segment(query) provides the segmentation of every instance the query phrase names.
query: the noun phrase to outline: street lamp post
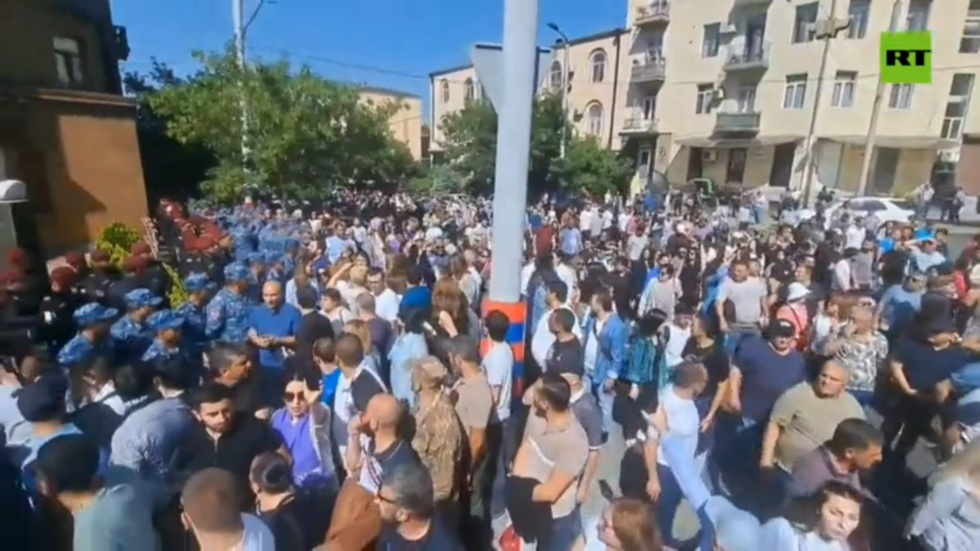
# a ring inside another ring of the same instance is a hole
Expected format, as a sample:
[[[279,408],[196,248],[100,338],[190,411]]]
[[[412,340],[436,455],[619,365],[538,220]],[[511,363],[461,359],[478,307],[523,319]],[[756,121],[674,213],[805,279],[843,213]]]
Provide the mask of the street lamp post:
[[[568,98],[569,78],[569,47],[570,43],[566,34],[554,23],[548,23],[547,27],[559,35],[563,44],[562,83],[562,106],[563,116],[560,140],[560,158],[564,159],[566,155],[567,131],[569,112]]]

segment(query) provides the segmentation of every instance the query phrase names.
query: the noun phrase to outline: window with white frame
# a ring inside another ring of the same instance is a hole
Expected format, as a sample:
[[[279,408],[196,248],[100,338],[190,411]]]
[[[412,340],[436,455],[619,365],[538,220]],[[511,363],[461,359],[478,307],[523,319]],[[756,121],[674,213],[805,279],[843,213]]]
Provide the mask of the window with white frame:
[[[450,101],[450,89],[449,84],[447,80],[443,79],[440,85],[441,88],[442,102],[446,103]]]
[[[906,30],[911,31],[923,31],[928,30],[928,26],[931,4],[931,0],[912,0],[909,4],[906,16]]]
[[[798,74],[796,75],[787,75],[784,93],[783,109],[789,109],[796,110],[804,108],[806,98],[807,74]]]
[[[796,12],[792,39],[792,43],[798,43],[809,42],[815,40],[816,32],[816,25],[819,2],[807,3],[796,7]]]
[[[549,76],[549,87],[553,90],[561,90],[563,79],[563,72],[561,63],[555,59],[551,65]]]
[[[980,0],[971,0],[964,24],[964,28],[959,49],[960,53],[980,53]]]
[[[604,113],[602,105],[597,102],[593,102],[587,109],[586,113],[587,125],[587,133],[593,136],[600,136],[602,133],[604,122]]]
[[[713,84],[700,84],[697,88],[696,110],[696,114],[710,114],[712,110],[714,98],[714,88]]]
[[[467,78],[464,82],[464,101],[470,102],[474,99],[475,92],[474,83],[472,78]]]
[[[597,50],[591,54],[591,81],[594,83],[600,83],[604,81],[607,60],[605,52],[601,50]]]
[[[739,87],[737,101],[737,111],[740,113],[755,113],[755,104],[757,92],[757,87],[753,85],[744,85]]]
[[[949,96],[944,117],[941,133],[942,138],[946,139],[957,140],[962,136],[963,126],[969,104],[975,77],[970,73],[954,74],[951,84]]]
[[[835,78],[831,103],[833,107],[842,108],[848,108],[853,107],[854,101],[857,73],[850,71],[837,71]]]
[[[701,54],[703,58],[709,58],[717,56],[719,52],[720,36],[720,23],[711,23],[713,24],[704,25],[703,32],[702,49]]]
[[[53,48],[58,78],[61,84],[67,87],[78,86],[84,83],[83,65],[80,45],[78,41],[74,39],[65,37],[53,37]]]
[[[847,38],[852,39],[863,39],[867,31],[871,0],[851,0],[849,5],[848,12],[850,24],[847,30]]]
[[[910,109],[912,102],[912,98],[914,89],[914,85],[909,83],[904,83],[900,84],[892,84],[889,99],[889,109]]]

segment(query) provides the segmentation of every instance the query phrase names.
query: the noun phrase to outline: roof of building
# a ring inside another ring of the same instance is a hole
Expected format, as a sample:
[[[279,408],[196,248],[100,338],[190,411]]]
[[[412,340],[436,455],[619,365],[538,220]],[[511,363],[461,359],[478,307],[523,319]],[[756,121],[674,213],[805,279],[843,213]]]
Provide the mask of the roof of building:
[[[569,46],[575,46],[619,36],[630,31],[624,28],[614,28],[581,37],[569,39]],[[439,76],[472,68],[472,64],[463,64],[439,70],[433,71],[429,73],[430,78],[434,78]],[[560,46],[561,40],[557,40],[555,44]]]
[[[353,87],[359,91],[399,97],[421,99],[421,96],[413,93],[389,88],[360,84],[354,84]]]

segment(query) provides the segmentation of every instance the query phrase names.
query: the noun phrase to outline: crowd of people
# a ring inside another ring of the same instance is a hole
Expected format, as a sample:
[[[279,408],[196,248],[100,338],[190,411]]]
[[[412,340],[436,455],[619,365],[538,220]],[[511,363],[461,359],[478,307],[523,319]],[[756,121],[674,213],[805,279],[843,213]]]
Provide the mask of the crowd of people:
[[[490,204],[484,200],[338,192],[317,206],[256,205],[191,212],[178,203],[162,202],[156,218],[158,242],[138,242],[118,267],[105,250],[70,256],[49,274],[50,290],[25,285],[31,264],[21,250],[12,256],[2,303],[24,315],[37,294],[39,331],[4,344],[5,369],[0,375],[0,419],[6,452],[0,459],[0,538],[13,549],[262,551],[507,549],[656,551],[695,549],[729,551],[967,551],[980,544],[980,320],[980,238],[954,259],[941,229],[884,224],[860,215],[778,224],[752,199],[739,208],[707,207],[695,198],[559,201],[544,198],[529,208],[521,286],[526,313],[484,307],[492,265]],[[601,480],[599,465],[619,462],[619,481]],[[172,273],[180,274],[183,294],[169,293]],[[694,511],[693,529],[678,520],[686,507]],[[588,512],[596,498],[605,504],[600,515]],[[914,464],[925,454],[931,476]],[[523,323],[523,343],[512,334]]]

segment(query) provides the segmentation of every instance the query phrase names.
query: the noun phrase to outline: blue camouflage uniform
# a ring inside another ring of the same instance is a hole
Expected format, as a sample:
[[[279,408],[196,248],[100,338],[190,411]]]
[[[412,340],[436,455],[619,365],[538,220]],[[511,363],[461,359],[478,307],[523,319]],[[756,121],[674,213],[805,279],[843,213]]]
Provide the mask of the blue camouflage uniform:
[[[162,310],[153,314],[147,319],[146,324],[150,331],[157,333],[169,329],[180,330],[186,321],[171,310]],[[170,358],[178,356],[187,356],[184,348],[178,344],[177,346],[169,346],[164,343],[158,334],[154,339],[142,356],[142,360],[147,362],[159,358]]]
[[[209,338],[231,342],[241,343],[245,342],[248,329],[248,315],[250,307],[246,297],[225,287],[219,291],[206,307],[206,333]],[[239,263],[232,263],[225,267],[224,274],[226,281],[230,283],[247,280],[248,270],[245,266]]]
[[[190,302],[184,302],[174,311],[176,315],[183,319],[184,323],[182,330],[185,342],[196,352],[201,352],[207,342],[206,313],[205,307],[196,305]],[[184,289],[188,292],[198,292],[207,290],[213,286],[205,274],[195,273],[190,275],[183,281]]]
[[[110,329],[110,334],[113,339],[119,361],[124,362],[136,358],[140,358],[150,343],[150,338],[148,330],[144,323],[135,320],[132,316],[127,314],[114,323]],[[138,288],[126,294],[124,298],[127,308],[131,312],[139,308],[150,307],[156,307],[162,303],[162,298],[153,295],[148,289]]]
[[[86,361],[93,357],[103,356],[110,359],[114,356],[111,338],[104,338],[95,344],[80,331],[57,353],[57,362],[64,367]],[[76,309],[73,313],[73,319],[79,328],[83,329],[99,322],[108,322],[118,315],[118,310],[111,308],[107,308],[97,303],[88,303]]]

